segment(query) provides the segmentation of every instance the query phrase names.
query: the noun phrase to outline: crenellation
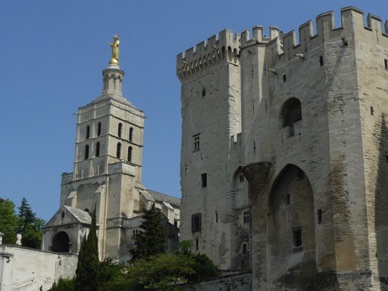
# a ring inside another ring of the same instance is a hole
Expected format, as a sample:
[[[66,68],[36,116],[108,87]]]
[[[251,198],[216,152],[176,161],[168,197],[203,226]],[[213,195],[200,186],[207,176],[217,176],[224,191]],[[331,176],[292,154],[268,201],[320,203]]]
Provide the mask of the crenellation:
[[[177,55],[177,76],[181,79],[187,78],[189,76],[193,73],[212,65],[212,64],[216,64],[222,60],[226,59],[227,61],[236,62],[239,54],[240,46],[240,35],[236,34],[229,30],[225,29],[219,33],[214,35],[206,40],[187,50],[183,53]]]
[[[191,225],[191,214],[202,213],[203,233],[197,234],[182,228],[182,239],[195,239],[201,236],[200,249],[225,269],[243,270],[238,264],[242,241],[247,241],[236,225],[226,220],[214,225],[214,213],[242,219],[241,205],[250,211],[251,225],[249,239],[253,290],[323,290],[356,289],[381,290],[386,285],[379,284],[388,278],[388,259],[382,256],[388,248],[387,213],[388,197],[382,193],[388,184],[386,173],[388,168],[383,137],[387,130],[383,122],[388,110],[387,58],[388,52],[388,22],[370,14],[365,18],[362,11],[353,7],[341,9],[341,25],[336,25],[333,12],[326,12],[300,25],[298,30],[284,33],[271,27],[269,37],[265,37],[262,25],[241,33],[241,54],[236,47],[225,46],[225,60],[230,61],[229,53],[237,58],[238,66],[208,66],[205,74],[192,74],[189,82],[182,81],[182,151],[181,174],[190,166],[190,175],[181,175],[184,217],[181,225]],[[194,153],[194,136],[200,132],[201,147]],[[203,172],[208,179],[205,187],[197,187]],[[188,64],[203,56],[194,55]]]

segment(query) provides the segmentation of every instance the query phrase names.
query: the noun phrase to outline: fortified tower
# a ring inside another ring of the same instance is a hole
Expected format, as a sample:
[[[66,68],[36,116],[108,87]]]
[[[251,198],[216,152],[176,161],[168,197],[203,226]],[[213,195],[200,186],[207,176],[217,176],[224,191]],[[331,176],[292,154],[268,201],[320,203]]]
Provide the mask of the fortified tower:
[[[262,27],[254,27],[252,37],[247,30],[241,34],[239,45],[236,49],[235,74],[227,74],[226,79],[241,79],[241,90],[234,95],[234,108],[241,108],[241,113],[232,114],[226,110],[224,100],[200,98],[199,89],[190,84],[200,84],[203,78],[190,51],[185,57],[178,55],[177,71],[182,83],[182,115],[183,119],[182,152],[182,198],[183,212],[195,211],[210,214],[215,210],[226,215],[228,222],[237,221],[238,207],[229,201],[244,201],[250,207],[252,224],[248,249],[252,265],[252,290],[387,290],[388,274],[387,242],[388,232],[388,179],[386,174],[388,170],[388,132],[386,122],[388,111],[388,23],[383,24],[379,17],[368,15],[366,24],[363,12],[353,7],[341,9],[341,26],[336,28],[332,11],[317,16],[315,34],[312,20],[300,25],[298,39],[295,32],[284,33],[272,26],[268,37],[264,36]],[[227,268],[238,269],[239,254],[231,252],[233,243],[219,238],[213,221],[202,220],[202,230],[209,228],[213,231],[205,237],[206,242],[200,251],[220,259],[228,256],[231,263]],[[190,131],[191,127],[201,123],[204,131],[214,133],[214,139],[207,140],[206,148],[215,150],[195,160],[195,152],[190,152],[190,147],[195,146],[194,131]],[[198,190],[198,178],[205,169],[208,177],[217,176],[216,185],[206,196]],[[209,70],[208,84],[219,86],[219,93],[231,88],[219,72]],[[246,236],[239,224],[230,222],[230,240],[242,241]],[[240,171],[250,188],[232,182]],[[223,133],[225,142],[229,133],[230,147],[217,151]],[[209,103],[199,109],[193,105],[204,101]],[[182,233],[187,239],[190,235],[186,228]],[[213,107],[220,107],[219,114],[212,111]],[[197,170],[194,175],[190,171],[193,164]],[[207,122],[209,118],[216,118],[217,122]],[[231,126],[238,123],[242,131]],[[221,252],[229,247],[229,254]],[[184,217],[187,224],[190,217]],[[216,197],[212,200],[203,197]]]

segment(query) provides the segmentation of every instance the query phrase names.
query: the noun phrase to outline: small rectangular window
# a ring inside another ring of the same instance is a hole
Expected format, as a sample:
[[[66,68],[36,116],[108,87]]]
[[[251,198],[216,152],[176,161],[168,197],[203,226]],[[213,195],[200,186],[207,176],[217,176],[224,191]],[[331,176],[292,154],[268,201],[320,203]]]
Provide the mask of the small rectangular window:
[[[388,70],[388,59],[384,59],[384,65],[386,70]]]
[[[245,224],[249,224],[251,219],[250,218],[250,211],[244,211],[243,214],[243,223]]]
[[[193,214],[192,217],[192,233],[199,232],[201,231],[201,213],[196,213],[198,214]]]
[[[215,220],[217,224],[218,222],[218,213],[216,210],[215,215]]]
[[[283,74],[283,82],[286,82],[287,81],[287,77],[286,74]]]
[[[319,58],[320,66],[323,66],[324,64],[323,56],[320,56]]]
[[[321,224],[323,220],[323,211],[320,209],[318,209],[318,224]]]
[[[374,109],[372,105],[370,108],[370,114],[373,115],[374,115]]]
[[[302,230],[299,228],[293,230],[293,246],[296,247],[301,247],[302,245]]]
[[[199,151],[200,149],[200,135],[198,134],[193,136],[194,142],[194,151]]]
[[[202,174],[201,175],[201,183],[202,187],[207,187],[207,175],[208,174],[204,173]]]

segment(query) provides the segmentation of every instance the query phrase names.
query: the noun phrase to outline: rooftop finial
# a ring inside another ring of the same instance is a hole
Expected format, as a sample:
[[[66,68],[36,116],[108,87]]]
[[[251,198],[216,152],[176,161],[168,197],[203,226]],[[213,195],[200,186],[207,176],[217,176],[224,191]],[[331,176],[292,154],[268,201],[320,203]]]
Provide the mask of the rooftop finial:
[[[109,63],[111,65],[119,65],[119,48],[120,42],[118,38],[118,35],[114,35],[113,37],[114,39],[113,43],[110,43],[110,44],[112,51],[112,55],[111,59]]]

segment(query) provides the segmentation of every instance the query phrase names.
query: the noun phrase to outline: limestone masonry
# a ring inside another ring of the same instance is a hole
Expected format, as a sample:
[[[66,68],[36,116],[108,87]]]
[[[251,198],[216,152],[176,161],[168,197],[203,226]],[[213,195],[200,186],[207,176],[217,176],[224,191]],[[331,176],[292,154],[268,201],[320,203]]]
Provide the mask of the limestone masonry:
[[[366,24],[363,12],[353,7],[348,7],[341,10],[341,27],[335,27],[333,12],[319,14],[314,25],[311,20],[301,25],[297,34],[293,31],[285,34],[275,27],[270,27],[268,37],[264,36],[263,27],[259,26],[239,34],[225,30],[177,56],[177,75],[181,83],[182,119],[181,178],[182,197],[181,228],[181,240],[192,240],[194,249],[209,256],[224,270],[252,271],[252,290],[388,290],[388,127],[388,23],[373,15],[368,15]]]

